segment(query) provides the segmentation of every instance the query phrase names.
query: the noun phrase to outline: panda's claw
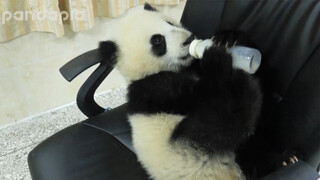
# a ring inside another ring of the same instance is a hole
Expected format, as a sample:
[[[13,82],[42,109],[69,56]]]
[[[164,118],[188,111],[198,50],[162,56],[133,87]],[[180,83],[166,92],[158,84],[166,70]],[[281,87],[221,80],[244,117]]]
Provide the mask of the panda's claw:
[[[221,43],[217,46],[225,46],[229,48],[238,45],[252,47],[253,47],[253,45],[250,41],[246,34],[247,33],[245,33],[241,31],[225,30],[227,31],[222,31],[215,33],[215,34],[211,39],[215,41],[217,42],[215,43]]]
[[[216,42],[217,41],[213,40],[213,46],[216,46]]]
[[[291,156],[289,159],[290,163],[293,163],[294,165],[295,162],[293,158]]]
[[[235,46],[236,46],[237,42],[238,41],[235,41],[232,46],[232,47]]]
[[[228,47],[229,42],[226,42],[225,47],[228,48],[229,46]]]
[[[283,168],[284,167],[288,165],[287,164],[284,160],[282,163]]]
[[[294,156],[290,156],[288,159],[288,160],[283,161],[282,164],[283,167],[289,165],[290,164],[294,164],[298,162],[299,161],[297,157],[298,156],[292,155]]]

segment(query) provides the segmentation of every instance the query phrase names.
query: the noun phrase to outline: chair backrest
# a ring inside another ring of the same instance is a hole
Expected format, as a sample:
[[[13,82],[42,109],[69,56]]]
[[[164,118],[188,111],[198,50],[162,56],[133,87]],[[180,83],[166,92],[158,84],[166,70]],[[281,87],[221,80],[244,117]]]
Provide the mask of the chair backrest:
[[[216,0],[210,1],[202,0],[188,0],[182,19],[182,24],[195,33],[195,35],[201,38],[207,38],[211,37],[213,33],[219,30],[240,30],[246,32],[250,37],[253,42],[262,53],[262,64],[257,74],[260,78],[264,88],[265,102],[262,114],[263,120],[262,126],[267,135],[268,140],[280,149],[287,148],[298,148],[303,151],[312,144],[320,148],[319,139],[314,136],[320,137],[320,46],[320,0],[314,0]]]

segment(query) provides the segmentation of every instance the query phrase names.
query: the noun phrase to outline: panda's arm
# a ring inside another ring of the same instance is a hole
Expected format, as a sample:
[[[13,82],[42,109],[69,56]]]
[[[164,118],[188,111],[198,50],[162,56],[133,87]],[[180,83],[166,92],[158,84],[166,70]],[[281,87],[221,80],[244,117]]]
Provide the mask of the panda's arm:
[[[162,112],[178,114],[187,114],[191,112],[194,108],[195,104],[194,103],[195,100],[193,94],[194,86],[196,82],[189,76],[179,73],[165,71],[152,75],[148,76],[143,79],[133,82],[129,87],[128,98],[129,108],[131,112],[136,113],[155,113]]]
[[[229,77],[232,69],[231,64],[232,59],[230,55],[226,53],[224,48],[210,48],[204,52],[203,59],[196,63],[197,64],[197,68],[192,67],[192,69],[200,69],[200,81],[196,80],[189,75],[187,69],[185,73],[178,73],[165,71],[154,74],[133,82],[129,87],[128,99],[129,109],[132,113],[153,113],[162,112],[180,114],[189,114],[195,110],[202,98],[210,97],[219,87],[216,83],[226,81]]]
[[[180,123],[173,134],[173,138],[178,138],[188,139],[202,148],[212,151],[233,151],[254,129],[255,123],[261,107],[261,95],[260,88],[256,79],[255,79],[247,73],[241,70],[232,68],[232,56],[226,52],[225,48],[213,47],[205,51],[203,58],[199,61],[202,73],[199,80],[195,85],[194,92],[194,96],[196,100],[196,109]]]
[[[221,47],[211,46],[211,47],[205,50],[203,56],[203,57],[200,61],[200,67],[201,75],[203,80],[208,80],[215,83],[222,83],[228,81],[231,77],[233,72],[232,63],[232,58],[231,54],[228,53],[226,48],[225,47]]]

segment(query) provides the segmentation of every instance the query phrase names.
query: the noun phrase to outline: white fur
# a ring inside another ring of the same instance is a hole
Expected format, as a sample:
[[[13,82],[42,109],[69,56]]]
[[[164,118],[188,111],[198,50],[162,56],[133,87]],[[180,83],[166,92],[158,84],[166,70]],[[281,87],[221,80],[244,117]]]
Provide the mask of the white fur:
[[[180,115],[171,115],[163,113],[151,115],[137,114],[129,116],[129,118],[132,128],[134,147],[138,155],[139,160],[148,171],[152,178],[156,180],[240,180],[245,179],[242,174],[240,169],[234,161],[234,154],[232,153],[209,155],[199,151],[197,151],[190,147],[187,142],[170,140],[171,135],[175,127],[184,117]]]
[[[177,26],[173,26],[167,23],[165,17],[157,12],[143,10],[143,6],[139,6],[134,8],[133,8],[119,18],[114,28],[112,37],[114,37],[113,41],[121,48],[118,54],[119,58],[117,66],[128,82],[140,79],[146,76],[163,70],[178,71],[181,66],[186,66],[190,64],[192,59],[191,57],[183,61],[178,58],[188,55],[188,50],[189,46],[182,46],[183,42],[191,35],[191,33],[178,25]],[[154,56],[151,51],[150,37],[155,34],[160,34],[166,37],[167,53],[161,57]]]
[[[138,159],[150,175],[154,180],[243,180],[244,178],[238,166],[235,162],[233,153],[217,154],[213,154],[209,155],[201,151],[197,151],[189,146],[188,142],[178,141],[174,141],[170,138],[175,127],[184,117],[180,115],[161,114],[134,114],[129,116],[129,120],[132,127],[133,139],[133,143],[137,153]],[[186,66],[190,64],[192,59],[191,57],[182,62],[180,58],[188,54],[188,50],[189,46],[182,45],[191,34],[191,33],[178,25],[174,26],[167,23],[165,18],[160,13],[156,12],[143,10],[143,5],[130,10],[119,18],[114,28],[112,39],[119,47],[117,66],[119,70],[129,83],[135,80],[141,79],[148,75],[166,70],[171,71],[179,71],[180,66]],[[155,34],[160,34],[166,37],[167,52],[164,56],[158,57],[154,56],[151,51],[150,37]]]

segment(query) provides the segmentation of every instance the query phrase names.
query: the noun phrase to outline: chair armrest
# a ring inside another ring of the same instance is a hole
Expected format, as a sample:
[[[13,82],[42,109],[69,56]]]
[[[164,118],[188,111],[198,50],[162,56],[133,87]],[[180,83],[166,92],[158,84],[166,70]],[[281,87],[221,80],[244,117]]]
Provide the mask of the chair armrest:
[[[98,63],[100,63],[101,60],[99,51],[98,49],[94,49],[94,50],[89,51],[82,54],[73,59],[60,68],[59,70],[62,75],[66,80],[70,82],[76,77],[84,71],[90,67]]]
[[[87,69],[95,64],[100,63],[98,67],[89,77],[81,87],[78,92],[77,97],[77,104],[80,110],[88,117],[92,117],[103,112],[104,112],[104,108],[103,108],[96,103],[94,99],[94,94],[96,90],[107,76],[113,69],[113,64],[107,63],[109,62],[104,60],[102,64],[102,59],[99,52],[99,49],[94,49],[79,56],[73,59],[66,64],[60,68],[60,72],[67,81],[71,81],[80,74]]]

